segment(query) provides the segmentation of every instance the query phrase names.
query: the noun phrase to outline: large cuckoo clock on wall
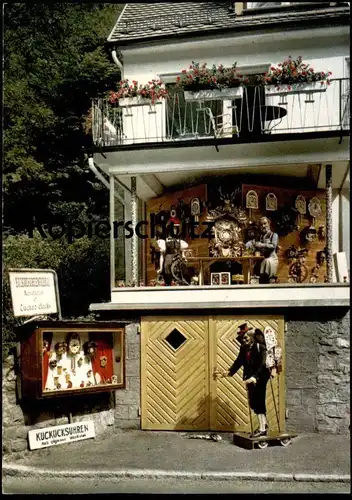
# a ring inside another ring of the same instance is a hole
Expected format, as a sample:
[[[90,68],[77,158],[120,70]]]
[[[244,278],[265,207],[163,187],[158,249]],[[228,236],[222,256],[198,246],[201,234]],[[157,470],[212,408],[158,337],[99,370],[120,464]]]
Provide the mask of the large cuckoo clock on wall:
[[[209,243],[209,252],[211,256],[218,257],[241,257],[244,246],[244,231],[248,223],[248,217],[246,212],[240,208],[234,206],[231,202],[231,198],[222,195],[223,206],[219,206],[215,209],[208,211],[207,221],[214,223],[212,230],[213,237]]]
[[[214,238],[210,243],[210,252],[212,256],[219,257],[238,257],[242,255],[243,247],[243,242],[242,231],[237,222],[225,216],[225,217],[215,222],[213,229]]]

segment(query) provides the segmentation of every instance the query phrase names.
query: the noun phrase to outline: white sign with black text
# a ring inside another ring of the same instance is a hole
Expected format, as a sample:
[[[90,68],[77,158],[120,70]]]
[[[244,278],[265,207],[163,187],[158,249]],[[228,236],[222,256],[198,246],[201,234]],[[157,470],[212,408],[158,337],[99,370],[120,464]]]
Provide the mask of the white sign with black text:
[[[55,272],[51,270],[22,270],[9,270],[10,285],[13,308],[14,316],[31,316],[53,314],[58,313],[58,306],[57,289],[55,280],[56,276]]]
[[[44,448],[52,446],[77,441],[91,438],[95,438],[95,430],[93,421],[88,421],[86,422],[79,422],[71,424],[63,425],[32,430],[28,432],[29,448],[32,450]]]

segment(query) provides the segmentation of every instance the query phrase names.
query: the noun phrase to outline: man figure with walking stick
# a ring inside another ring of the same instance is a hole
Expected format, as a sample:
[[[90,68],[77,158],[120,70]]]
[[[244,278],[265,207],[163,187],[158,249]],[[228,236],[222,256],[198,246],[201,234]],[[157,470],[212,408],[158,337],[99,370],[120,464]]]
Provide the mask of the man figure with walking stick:
[[[249,404],[250,407],[258,417],[259,423],[259,429],[254,432],[251,437],[267,436],[266,402],[266,387],[267,383],[270,378],[270,371],[266,366],[266,347],[261,338],[263,335],[261,331],[256,329],[255,334],[249,331],[254,329],[249,327],[245,323],[238,328],[240,329],[237,339],[241,345],[239,353],[237,358],[227,372],[215,372],[220,378],[233,376],[243,365],[243,380],[247,387]]]

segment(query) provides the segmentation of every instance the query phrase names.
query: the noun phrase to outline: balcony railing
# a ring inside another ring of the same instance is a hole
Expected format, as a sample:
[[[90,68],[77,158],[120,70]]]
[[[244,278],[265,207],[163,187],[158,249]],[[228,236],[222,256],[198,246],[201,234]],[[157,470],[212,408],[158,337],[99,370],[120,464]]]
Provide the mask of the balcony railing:
[[[267,140],[279,139],[280,135],[293,134],[302,135],[314,132],[346,133],[350,127],[350,112],[349,79],[333,79],[325,91],[312,92],[307,90],[292,94],[270,95],[266,87],[244,87],[242,96],[233,100],[226,99],[216,100],[210,99],[193,101],[185,100],[184,92],[171,90],[168,98],[154,104],[130,104],[122,106],[109,104],[108,99],[94,99],[92,107],[92,128],[93,144],[98,147],[113,146],[118,147],[158,143],[169,143],[193,140],[200,141],[211,138],[220,139],[231,138],[234,142],[255,142],[265,135]]]

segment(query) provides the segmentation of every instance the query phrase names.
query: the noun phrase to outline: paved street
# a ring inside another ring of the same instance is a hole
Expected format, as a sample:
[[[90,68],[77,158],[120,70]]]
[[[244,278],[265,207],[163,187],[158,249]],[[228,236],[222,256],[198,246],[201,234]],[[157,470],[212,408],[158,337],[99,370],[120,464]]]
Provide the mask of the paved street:
[[[131,430],[112,433],[89,440],[29,452],[25,457],[12,463],[5,463],[3,469],[3,492],[10,494],[22,493],[37,494],[138,493],[322,493],[350,493],[350,436],[313,434],[299,435],[289,447],[273,446],[263,450],[245,450],[233,445],[230,434],[224,433],[221,441],[216,443],[204,440],[188,439],[187,433],[155,432]]]
[[[250,473],[312,474],[327,475],[335,474],[350,475],[350,437],[345,435],[303,434],[294,439],[292,444],[285,448],[278,446],[271,446],[263,450],[246,450],[232,444],[232,433],[225,434],[220,442],[192,439],[187,439],[188,433],[130,430],[104,434],[94,439],[37,450],[28,453],[26,457],[16,462],[17,465],[31,466],[40,469],[71,471],[78,470],[92,471],[101,470],[110,470],[114,471],[131,469],[199,472]]]
[[[136,479],[77,479],[71,478],[65,481],[61,478],[18,478],[4,477],[3,482],[3,494],[54,494],[121,493],[227,493],[351,493],[350,484],[342,483],[331,483],[317,482],[313,483],[303,482],[235,481],[225,480],[221,481],[203,480],[165,479],[152,480]]]

